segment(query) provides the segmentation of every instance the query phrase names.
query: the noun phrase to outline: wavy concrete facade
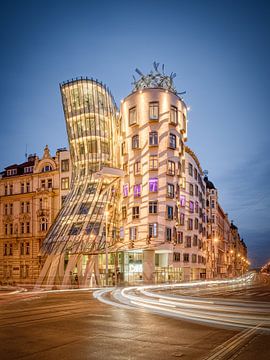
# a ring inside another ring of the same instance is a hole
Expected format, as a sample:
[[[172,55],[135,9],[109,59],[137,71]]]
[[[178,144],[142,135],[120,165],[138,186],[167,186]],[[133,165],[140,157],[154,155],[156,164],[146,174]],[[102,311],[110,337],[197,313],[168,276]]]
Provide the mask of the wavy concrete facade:
[[[71,190],[62,207],[42,246],[42,253],[48,255],[47,259],[40,276],[38,284],[57,284],[68,285],[71,280],[70,274],[76,273],[76,280],[83,285],[92,277],[88,274],[97,272],[97,254],[105,251],[105,247],[112,247],[118,238],[118,205],[119,187],[117,178],[96,175],[103,168],[119,168],[119,136],[117,112],[117,108],[113,98],[106,86],[92,79],[80,78],[60,84],[60,86],[68,136],[72,166],[72,177]],[[105,223],[108,224],[105,230]]]

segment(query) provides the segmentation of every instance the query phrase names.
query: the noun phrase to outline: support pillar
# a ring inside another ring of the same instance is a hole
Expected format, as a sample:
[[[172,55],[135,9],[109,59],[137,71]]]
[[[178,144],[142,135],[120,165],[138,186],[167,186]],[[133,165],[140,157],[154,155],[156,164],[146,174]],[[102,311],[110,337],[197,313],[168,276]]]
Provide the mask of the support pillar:
[[[144,250],[143,253],[143,279],[144,283],[154,283],[155,279],[154,277],[155,267],[155,251],[153,250]]]

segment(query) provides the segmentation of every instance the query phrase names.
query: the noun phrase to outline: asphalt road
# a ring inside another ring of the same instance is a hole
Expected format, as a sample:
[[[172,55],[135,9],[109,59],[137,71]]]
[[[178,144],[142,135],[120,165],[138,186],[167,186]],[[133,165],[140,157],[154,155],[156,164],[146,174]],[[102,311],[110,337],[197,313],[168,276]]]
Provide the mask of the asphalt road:
[[[149,313],[145,310],[127,309],[102,303],[93,298],[93,291],[72,291],[55,293],[25,293],[9,295],[0,295],[0,360],[13,359],[65,360],[90,359],[159,359],[206,359],[210,360],[227,359],[247,360],[251,359],[270,360],[270,336],[253,329],[230,329],[214,327]],[[259,282],[252,284],[245,284],[234,289],[230,288],[225,289],[209,288],[208,293],[217,296],[221,295],[226,290],[231,292],[225,295],[229,298],[240,297],[239,292],[245,291],[245,296],[249,296],[253,301],[270,301],[270,290],[269,283]],[[196,294],[203,297],[205,294]]]

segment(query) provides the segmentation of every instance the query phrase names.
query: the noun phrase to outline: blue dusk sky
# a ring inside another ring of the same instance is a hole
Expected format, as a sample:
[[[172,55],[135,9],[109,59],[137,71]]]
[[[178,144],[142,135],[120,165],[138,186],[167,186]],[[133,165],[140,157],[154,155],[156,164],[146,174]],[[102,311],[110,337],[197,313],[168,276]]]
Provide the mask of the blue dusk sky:
[[[191,108],[189,116],[188,144],[197,155],[203,168],[209,170],[209,177],[218,189],[220,203],[237,226],[248,247],[250,259],[255,267],[270,259],[269,235],[270,231],[270,172],[269,141],[270,128],[269,109],[270,59],[270,1],[171,1],[127,1],[68,1],[24,1],[8,1],[1,4],[1,55],[0,60],[1,78],[0,89],[1,101],[0,114],[1,126],[0,149],[0,170],[11,164],[23,162],[26,146],[28,153],[42,154],[44,146],[48,144],[53,154],[58,147],[67,146],[67,138],[58,83],[79,76],[95,77],[108,85],[118,104],[122,98],[131,92],[132,76],[136,67],[147,73],[151,68],[154,60],[164,64],[166,72],[177,72],[175,81],[178,91],[186,91],[185,101]]]

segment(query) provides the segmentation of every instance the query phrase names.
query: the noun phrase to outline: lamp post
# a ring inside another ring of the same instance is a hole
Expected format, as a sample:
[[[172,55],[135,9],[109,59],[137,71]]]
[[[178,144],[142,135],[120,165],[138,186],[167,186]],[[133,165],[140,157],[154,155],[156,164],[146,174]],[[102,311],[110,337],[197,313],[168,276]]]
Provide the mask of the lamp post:
[[[108,250],[107,233],[107,224],[108,210],[106,210],[105,215],[105,279],[106,287],[108,284]]]

